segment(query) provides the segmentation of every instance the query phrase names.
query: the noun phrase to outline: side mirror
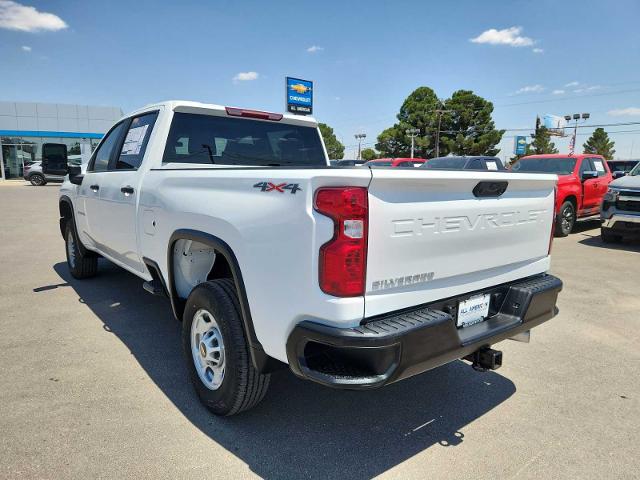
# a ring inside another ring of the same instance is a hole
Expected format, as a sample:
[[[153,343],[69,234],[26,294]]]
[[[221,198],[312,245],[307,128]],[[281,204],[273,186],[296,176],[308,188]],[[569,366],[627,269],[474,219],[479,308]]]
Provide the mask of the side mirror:
[[[68,169],[69,181],[73,184],[77,185],[81,185],[84,176],[81,171],[81,167],[79,166],[69,166]]]
[[[598,172],[596,171],[584,171],[586,172],[582,172],[582,181],[584,181],[590,179],[594,179],[598,177]]]
[[[614,179],[617,179],[622,177],[626,175],[626,172],[622,171],[614,171],[612,176],[613,176]]]

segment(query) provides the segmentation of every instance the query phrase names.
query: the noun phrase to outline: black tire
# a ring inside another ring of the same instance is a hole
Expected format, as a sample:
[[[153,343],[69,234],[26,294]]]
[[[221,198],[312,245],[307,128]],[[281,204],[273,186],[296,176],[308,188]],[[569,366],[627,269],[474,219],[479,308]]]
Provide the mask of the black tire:
[[[254,407],[263,399],[268,389],[270,378],[270,374],[261,374],[253,367],[243,327],[237,292],[232,279],[218,279],[202,283],[193,289],[187,300],[183,316],[182,339],[189,372],[196,391],[203,404],[214,414],[224,416],[234,415]],[[192,352],[191,333],[197,313],[203,310],[210,312],[218,326],[224,346],[224,371],[221,384],[214,390],[205,385],[196,368],[194,355],[201,353]]]
[[[565,201],[560,208],[556,217],[556,222],[555,235],[558,237],[567,237],[575,225],[576,217],[576,210],[574,204],[570,201]]]
[[[47,183],[45,177],[42,175],[38,173],[33,173],[35,174],[30,175],[29,179],[30,183],[34,186],[43,186]]]
[[[601,239],[603,243],[621,243],[622,241],[622,236],[617,234],[614,234],[604,229],[601,229]]]
[[[79,247],[79,241],[75,232],[72,221],[66,221],[65,234],[65,249],[67,260],[67,265],[72,276],[77,279],[81,279],[93,277],[97,274],[98,262],[97,256],[91,255],[83,255]]]

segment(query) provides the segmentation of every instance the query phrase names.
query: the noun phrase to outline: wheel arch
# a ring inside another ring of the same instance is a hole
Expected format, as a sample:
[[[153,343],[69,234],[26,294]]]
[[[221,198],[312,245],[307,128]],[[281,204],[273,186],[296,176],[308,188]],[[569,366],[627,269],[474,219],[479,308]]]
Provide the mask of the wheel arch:
[[[174,315],[178,320],[182,320],[186,301],[179,297],[176,290],[173,258],[174,254],[174,246],[178,240],[190,240],[207,245],[214,249],[216,253],[216,259],[207,279],[224,277],[224,273],[229,273],[238,294],[242,324],[246,336],[253,365],[259,372],[264,373],[275,370],[283,364],[266,354],[256,335],[248,299],[239,263],[233,250],[225,241],[209,233],[190,229],[178,229],[172,234],[169,240],[167,248],[167,273],[168,283],[166,287],[171,303]],[[218,256],[223,258],[224,262],[219,262]]]

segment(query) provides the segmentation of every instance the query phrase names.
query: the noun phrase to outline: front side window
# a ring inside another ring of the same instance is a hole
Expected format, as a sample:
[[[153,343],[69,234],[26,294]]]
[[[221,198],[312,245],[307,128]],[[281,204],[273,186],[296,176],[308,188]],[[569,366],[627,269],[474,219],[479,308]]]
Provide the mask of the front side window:
[[[119,144],[127,122],[121,122],[114,127],[107,135],[96,151],[95,151],[93,159],[88,167],[88,171],[99,172],[108,170],[110,160],[112,157],[115,150]]]
[[[158,115],[157,111],[133,118],[130,125],[117,161],[115,167],[118,170],[124,169],[126,170],[137,169],[142,162],[153,126]]]
[[[590,158],[590,159],[595,171],[597,172],[599,177],[604,176],[607,174],[604,164],[603,160],[599,158]]]
[[[581,178],[583,174],[583,173],[589,171],[594,171],[594,167],[591,162],[591,159],[587,158],[584,158],[581,163],[579,173]]]
[[[163,158],[163,164],[172,162],[222,165],[269,166],[289,165],[306,166],[326,166],[325,155],[317,128],[276,122],[187,113],[175,113],[170,130]]]

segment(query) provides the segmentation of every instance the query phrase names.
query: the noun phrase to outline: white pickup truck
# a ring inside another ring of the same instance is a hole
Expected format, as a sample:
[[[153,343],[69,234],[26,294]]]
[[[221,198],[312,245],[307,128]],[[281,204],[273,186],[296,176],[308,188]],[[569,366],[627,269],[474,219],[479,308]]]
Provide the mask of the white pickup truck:
[[[142,278],[144,290],[169,297],[175,317],[183,322],[183,344],[193,382],[202,402],[216,414],[231,415],[255,406],[266,394],[270,372],[287,364],[296,375],[331,387],[351,389],[373,389],[464,357],[480,370],[500,367],[502,353],[489,347],[506,338],[528,339],[529,330],[554,316],[561,281],[549,274],[556,175],[414,169],[333,168],[329,164],[317,123],[311,118],[180,101],[171,101],[145,107],[123,118],[105,135],[86,168],[72,167],[59,193],[60,227],[66,243],[68,267],[75,278],[95,276],[100,256]]]

